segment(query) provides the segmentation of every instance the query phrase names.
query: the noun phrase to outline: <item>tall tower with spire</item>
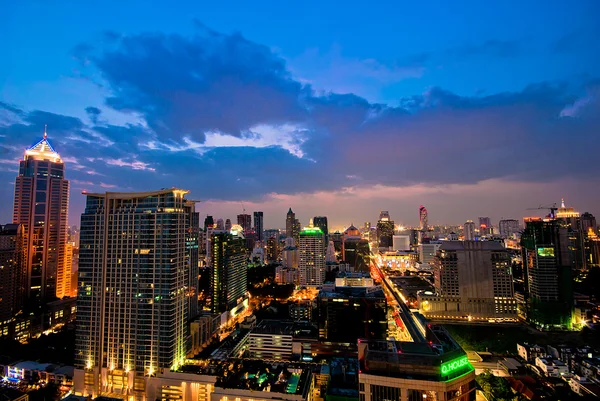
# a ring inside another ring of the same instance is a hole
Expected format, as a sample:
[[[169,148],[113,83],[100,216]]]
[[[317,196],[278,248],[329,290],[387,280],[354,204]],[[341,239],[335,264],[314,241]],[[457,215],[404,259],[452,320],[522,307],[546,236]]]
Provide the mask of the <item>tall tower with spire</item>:
[[[71,271],[66,254],[69,200],[69,181],[64,178],[65,166],[60,156],[49,143],[46,128],[41,140],[25,151],[24,158],[20,161],[19,172],[15,182],[15,191],[13,215],[13,223],[23,225],[23,235],[27,276],[26,281],[26,295],[31,300],[47,300],[71,295]]]

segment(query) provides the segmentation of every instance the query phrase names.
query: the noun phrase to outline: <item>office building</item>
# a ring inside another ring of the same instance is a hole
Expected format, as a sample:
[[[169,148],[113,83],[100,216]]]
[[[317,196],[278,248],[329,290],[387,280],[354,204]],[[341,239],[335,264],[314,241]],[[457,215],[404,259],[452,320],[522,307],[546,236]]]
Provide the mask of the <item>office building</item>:
[[[325,241],[326,245],[329,241],[329,238],[328,221],[326,216],[315,216],[313,219],[313,225],[321,229],[325,236]]]
[[[295,268],[295,269],[299,268],[299,252],[298,247],[295,246],[295,240],[292,238],[286,238],[285,246],[282,252],[282,266],[290,268]]]
[[[434,261],[438,250],[441,245],[441,242],[430,242],[428,243],[422,243],[418,245],[419,259],[420,264],[432,264]]]
[[[597,225],[596,220],[594,215],[588,212],[584,212],[586,213],[581,214],[580,218],[582,231],[585,233],[589,232],[590,227],[594,233],[597,231]]]
[[[241,226],[242,227],[244,232],[249,231],[252,229],[252,219],[251,215],[243,213],[244,214],[241,214],[237,215],[237,224]]]
[[[488,217],[479,217],[479,232],[481,236],[490,235],[493,233],[493,227],[491,223],[491,219]]]
[[[517,234],[519,234],[521,229],[520,226],[519,221],[512,219],[504,219],[499,221],[499,226],[498,224],[499,231],[499,235],[503,238],[510,238]]]
[[[286,238],[294,238],[294,239],[298,245],[300,228],[299,222],[296,218],[294,213],[291,208],[290,208],[286,216]]]
[[[358,229],[352,225],[344,231],[342,253],[343,261],[347,263],[352,267],[353,271],[359,271],[368,272],[370,269],[370,249],[369,242],[365,239],[363,239]]]
[[[24,261],[23,236],[23,226],[18,224],[7,224],[0,227],[0,326],[4,326],[3,323],[9,320],[21,310],[24,301],[26,273]]]
[[[307,348],[309,351],[304,353],[310,356],[310,343],[317,342],[317,332],[316,328],[307,322],[287,320],[276,320],[264,319],[249,333],[247,351],[248,357],[257,359],[272,360],[290,359],[294,356],[298,358],[303,354],[302,348]],[[308,347],[302,347],[303,343],[307,343]]]
[[[419,295],[419,303],[421,312],[425,317],[441,319],[455,319],[472,321],[515,321],[517,316],[517,306],[514,296],[512,276],[510,269],[510,255],[500,242],[492,241],[445,241],[441,244],[434,262],[434,274],[435,294],[423,293]]]
[[[222,218],[218,218],[216,222],[216,227],[214,227],[218,230],[225,230],[225,223],[223,219]]]
[[[299,247],[298,245],[299,255],[300,285],[305,286],[318,286],[322,284],[325,278],[325,250],[324,234],[321,229],[310,224],[309,226],[304,228],[299,234]]]
[[[138,391],[144,376],[151,376],[163,368],[174,369],[182,364],[187,352],[188,328],[188,300],[186,296],[190,279],[187,253],[186,236],[190,226],[188,201],[184,198],[188,191],[174,188],[148,192],[128,193],[109,192],[102,194],[87,193],[86,208],[81,217],[81,239],[77,307],[75,354],[76,371],[74,379],[77,387],[95,396],[101,393],[132,394]]]
[[[29,299],[46,300],[68,296],[65,292],[65,283],[70,282],[71,274],[65,262],[65,248],[67,240],[69,197],[69,181],[64,178],[65,166],[60,156],[52,147],[48,141],[46,131],[43,139],[25,151],[24,158],[20,163],[18,175],[15,182],[15,191],[13,215],[13,224],[22,224],[25,254],[26,278],[26,294]]]
[[[321,290],[317,297],[317,308],[320,340],[339,342],[355,342],[357,338],[380,339],[385,339],[387,332],[387,302],[383,290],[379,287],[374,287],[371,281],[363,275],[349,274],[349,277],[341,276],[336,282],[335,289]]]
[[[226,231],[230,231],[232,226],[232,224],[231,219],[227,218],[225,221],[225,227],[224,227]]]
[[[475,240],[475,225],[473,221],[472,220],[468,220],[464,225],[463,232],[464,240],[466,241],[470,241]]]
[[[527,306],[527,317],[530,322],[540,328],[563,328],[570,329],[572,325],[573,303],[573,294],[571,269],[573,257],[570,249],[569,228],[556,219],[526,218],[524,231],[521,238],[521,244],[523,251],[523,261],[528,295]]]
[[[394,221],[390,220],[389,212],[385,211],[381,211],[379,220],[377,223],[377,237],[378,243],[380,248],[390,248],[393,244],[392,239],[394,232],[395,228]]]
[[[264,236],[263,212],[261,211],[256,211],[252,214],[254,214],[254,231],[256,234],[256,240],[259,241],[263,241],[264,239],[263,234]]]
[[[476,387],[475,372],[464,351],[441,326],[428,325],[424,327],[426,341],[410,342],[379,340],[358,340],[358,347],[360,400],[371,401],[397,400],[408,401],[440,400],[467,401],[475,400]]]
[[[587,267],[587,261],[585,255],[585,240],[587,232],[583,231],[582,223],[579,212],[575,211],[573,207],[566,207],[564,199],[561,199],[561,207],[556,210],[555,217],[559,224],[567,228],[568,235],[569,249],[571,251],[572,267],[578,270],[585,270]]]
[[[212,234],[211,239],[211,287],[210,291],[213,313],[219,314],[230,311],[238,306],[245,299],[247,288],[247,273],[246,242],[241,232],[233,230],[237,227],[235,225],[230,232],[217,232]]]

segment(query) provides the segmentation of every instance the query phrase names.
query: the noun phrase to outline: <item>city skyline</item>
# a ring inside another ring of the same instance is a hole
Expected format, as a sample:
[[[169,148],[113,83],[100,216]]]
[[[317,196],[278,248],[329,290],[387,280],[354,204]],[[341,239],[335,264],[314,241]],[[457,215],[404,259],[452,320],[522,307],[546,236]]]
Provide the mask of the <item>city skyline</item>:
[[[86,198],[81,192],[156,190],[176,186],[190,189],[201,216],[233,219],[242,212],[264,211],[264,228],[284,228],[286,212],[291,206],[304,227],[316,215],[327,216],[331,229],[376,222],[379,211],[388,210],[396,224],[418,226],[418,207],[423,204],[429,212],[429,224],[459,224],[488,215],[496,226],[500,220],[544,215],[525,209],[560,202],[561,197],[576,210],[597,215],[598,167],[583,150],[598,146],[600,94],[598,43],[598,2],[530,3],[514,11],[514,5],[468,3],[459,11],[441,2],[431,6],[382,4],[379,9],[340,8],[310,2],[289,10],[268,2],[257,8],[239,4],[233,11],[190,4],[177,10],[162,10],[132,2],[124,5],[108,2],[93,22],[78,18],[90,9],[84,4],[16,5],[10,8],[0,29],[1,36],[12,38],[0,48],[7,61],[0,68],[0,219],[11,222],[14,179],[23,151],[39,141],[46,123],[50,140],[63,159],[71,185],[69,225],[78,224]],[[427,30],[422,25],[422,16],[427,15]],[[135,22],[125,15],[139,15]]]

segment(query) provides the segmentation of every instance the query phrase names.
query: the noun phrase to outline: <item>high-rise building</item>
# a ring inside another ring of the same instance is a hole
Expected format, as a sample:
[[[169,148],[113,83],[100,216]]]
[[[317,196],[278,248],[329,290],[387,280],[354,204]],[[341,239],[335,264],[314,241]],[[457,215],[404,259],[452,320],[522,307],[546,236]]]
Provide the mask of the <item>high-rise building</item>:
[[[499,226],[498,224],[499,231],[499,235],[504,238],[509,238],[516,234],[520,233],[520,225],[518,220],[510,219],[504,219],[499,221]]]
[[[214,228],[215,225],[213,216],[207,215],[207,216],[204,221],[204,228],[205,232],[208,228]]]
[[[211,255],[212,259],[211,274],[211,289],[212,311],[219,314],[230,311],[238,306],[244,299],[247,289],[247,271],[246,242],[241,232],[237,231],[225,232],[213,233],[211,239]]]
[[[328,221],[326,216],[315,216],[313,219],[313,225],[321,229],[325,236],[325,243],[328,244],[329,238]]]
[[[231,220],[228,217],[225,221],[225,230],[230,231],[232,226]]]
[[[419,227],[422,232],[427,232],[429,228],[428,221],[428,212],[426,208],[422,205],[419,208],[419,223],[420,223]]]
[[[287,211],[286,220],[286,238],[293,238],[296,240],[296,244],[298,239],[297,237],[296,239],[295,225],[296,221],[295,214],[290,207],[288,213]]]
[[[65,166],[60,156],[52,147],[48,141],[46,132],[41,140],[25,151],[24,159],[20,163],[19,172],[15,184],[13,223],[23,225],[23,233],[27,276],[26,283],[26,293],[29,299],[45,299],[62,298],[69,295],[65,293],[65,283],[70,282],[71,274],[67,269],[65,258],[65,250],[67,239],[69,199],[69,181],[64,178]]]
[[[188,221],[187,222],[188,228],[186,234],[186,268],[188,271],[188,286],[186,294],[188,301],[188,319],[191,320],[198,316],[199,312],[198,298],[199,290],[199,258],[200,238],[199,213],[195,211],[196,202],[191,200],[185,202],[185,210]]]
[[[244,231],[248,231],[252,229],[252,219],[251,215],[245,213],[237,215],[237,224],[241,226],[242,227]]]
[[[256,233],[256,237],[257,241],[263,241],[264,237],[263,236],[264,232],[263,217],[263,212],[261,211],[255,211],[254,214],[254,232]]]
[[[223,219],[222,218],[218,218],[216,222],[216,229],[219,230],[225,230],[225,223]]]
[[[523,259],[528,295],[528,304],[527,317],[529,321],[539,327],[548,328],[558,327],[563,328],[572,328],[573,296],[571,269],[573,257],[570,247],[569,228],[556,219],[526,218],[524,231],[521,237],[521,244],[523,251]]]
[[[569,248],[571,252],[572,260],[572,268],[580,270],[585,270],[587,267],[587,261],[585,255],[585,240],[587,232],[583,230],[582,223],[579,212],[575,211],[573,207],[566,207],[564,199],[561,199],[561,207],[557,209],[555,216],[556,220],[563,226],[567,228],[569,240]]]
[[[266,258],[267,264],[272,264],[277,262],[279,255],[279,243],[278,239],[273,236],[272,236],[266,240]]]
[[[7,224],[0,227],[0,327],[6,321],[10,319],[21,310],[25,293],[25,285],[26,273],[24,261],[23,236],[23,229],[22,225],[16,224]]]
[[[303,229],[299,234],[299,258],[300,280],[300,285],[321,285],[325,278],[325,251],[324,234],[319,227],[315,227],[311,224]]]
[[[393,244],[393,240],[392,238],[394,233],[395,227],[394,222],[390,218],[389,211],[381,211],[379,220],[377,224],[377,237],[380,248],[390,248]]]
[[[188,323],[188,303],[186,293],[190,287],[186,238],[190,225],[190,212],[185,195],[188,191],[173,188],[150,192],[87,194],[86,207],[81,219],[81,246],[80,250],[75,355],[76,369],[74,379],[76,386],[95,396],[100,393],[138,391],[136,383],[145,376],[152,376],[160,369],[175,369],[183,363],[187,351]]]
[[[581,227],[583,232],[585,233],[589,232],[590,227],[594,233],[597,231],[597,225],[596,220],[594,215],[588,212],[586,212],[581,215],[580,220],[581,218]]]
[[[493,228],[492,224],[491,223],[491,219],[488,217],[479,217],[479,225],[480,235],[488,235],[492,234]]]
[[[420,295],[419,302],[422,313],[427,317],[433,317],[447,319],[455,319],[487,321],[491,319],[502,321],[512,321],[516,319],[517,306],[514,297],[512,275],[510,269],[510,255],[500,242],[492,241],[442,241],[434,262],[434,272],[436,295]]]
[[[358,229],[352,225],[347,229],[345,230],[343,238],[343,247],[342,249],[343,261],[347,263],[352,267],[354,271],[361,272],[370,272],[370,249],[369,242],[365,239],[363,239]]]
[[[472,220],[468,220],[464,225],[463,233],[464,235],[464,240],[466,241],[470,241],[475,240],[475,225],[473,221]]]

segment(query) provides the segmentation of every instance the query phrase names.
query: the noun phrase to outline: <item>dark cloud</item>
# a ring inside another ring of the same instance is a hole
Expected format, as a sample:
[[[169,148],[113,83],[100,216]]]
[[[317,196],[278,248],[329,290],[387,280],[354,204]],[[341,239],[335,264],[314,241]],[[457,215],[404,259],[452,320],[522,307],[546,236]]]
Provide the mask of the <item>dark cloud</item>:
[[[401,100],[399,107],[371,103],[357,95],[332,93],[318,95],[292,78],[283,60],[265,47],[251,42],[238,34],[223,35],[199,26],[194,37],[161,34],[111,35],[97,49],[86,55],[92,66],[90,74],[99,73],[112,91],[106,105],[120,111],[133,111],[147,123],[116,125],[99,120],[99,108],[86,107],[92,125],[73,117],[38,111],[25,112],[0,105],[21,120],[0,126],[2,145],[18,159],[14,146],[24,146],[40,138],[45,123],[54,146],[70,162],[69,177],[87,184],[94,175],[102,174],[102,185],[137,190],[174,186],[189,188],[200,198],[224,200],[259,199],[269,193],[287,194],[337,190],[359,185],[405,186],[409,185],[470,184],[492,179],[538,182],[577,177],[596,183],[600,168],[593,157],[581,157],[581,150],[599,148],[599,83],[591,81],[584,88],[558,83],[538,83],[519,91],[467,97],[437,87]],[[299,145],[304,157],[297,157],[277,141],[266,147],[251,146],[262,139],[260,130],[249,132],[252,127],[263,125],[278,131],[284,123],[290,126],[291,143]],[[519,46],[494,40],[460,50],[466,58],[485,52],[508,58]],[[215,130],[231,135],[211,148],[200,148],[206,133]]]

